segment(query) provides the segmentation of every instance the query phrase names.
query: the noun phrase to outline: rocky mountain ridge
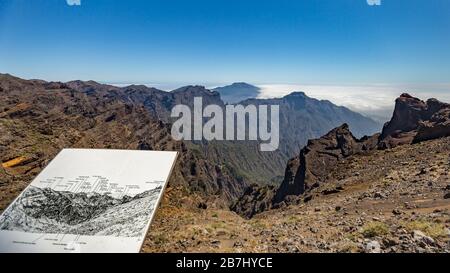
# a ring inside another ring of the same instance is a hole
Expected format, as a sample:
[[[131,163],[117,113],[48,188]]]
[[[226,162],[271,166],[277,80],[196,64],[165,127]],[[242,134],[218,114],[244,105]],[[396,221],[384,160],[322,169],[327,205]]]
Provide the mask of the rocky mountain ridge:
[[[256,105],[265,104],[280,105],[280,148],[274,152],[259,152],[259,142],[255,141],[199,141],[185,141],[185,144],[198,151],[217,165],[226,165],[241,180],[245,180],[251,183],[265,184],[279,181],[283,174],[286,161],[294,155],[306,144],[308,139],[319,137],[331,129],[345,122],[349,124],[353,131],[361,136],[375,132],[381,126],[372,120],[343,107],[337,106],[328,101],[321,101],[310,98],[302,92],[296,92],[279,99],[250,99],[240,102],[245,105],[252,104]],[[69,88],[90,95],[101,94],[106,97],[116,99],[128,104],[143,105],[148,112],[156,119],[166,123],[174,121],[170,116],[171,109],[178,104],[183,104],[193,107],[193,97],[202,97],[204,106],[212,104],[224,107],[225,103],[221,98],[221,94],[216,89],[209,90],[202,86],[185,86],[169,92],[164,91],[142,85],[132,85],[124,87],[119,87],[97,83],[93,81],[74,81],[66,83],[45,83],[46,85],[61,88]],[[241,83],[236,83],[238,87],[248,87],[248,85]]]
[[[299,155],[288,161],[284,179],[279,187],[270,189],[253,185],[245,191],[243,196],[230,208],[245,217],[250,217],[265,210],[303,201],[307,201],[311,198],[306,193],[328,181],[330,172],[343,160],[351,156],[367,154],[374,150],[390,148],[400,145],[417,143],[427,140],[450,136],[450,104],[442,103],[435,99],[429,99],[426,103],[407,94],[402,94],[396,101],[396,106],[391,121],[386,123],[381,134],[376,134],[370,137],[364,137],[357,140],[350,131],[347,124],[337,127],[319,139],[309,140],[307,145],[300,151]]]
[[[1,179],[0,188],[2,196],[0,207],[4,208],[60,150],[67,147],[133,149],[175,150],[181,152],[169,182],[171,187],[179,187],[186,192],[195,192],[202,195],[204,199],[217,199],[225,205],[240,195],[246,186],[245,181],[238,181],[226,166],[212,163],[204,157],[202,153],[188,147],[186,143],[172,140],[170,133],[170,126],[152,116],[142,104],[126,101],[119,96],[123,92],[115,87],[101,85],[78,83],[84,89],[76,90],[68,86],[76,83],[52,83],[34,80],[28,81],[8,75],[0,75],[0,129],[3,133],[0,137],[0,175]]]

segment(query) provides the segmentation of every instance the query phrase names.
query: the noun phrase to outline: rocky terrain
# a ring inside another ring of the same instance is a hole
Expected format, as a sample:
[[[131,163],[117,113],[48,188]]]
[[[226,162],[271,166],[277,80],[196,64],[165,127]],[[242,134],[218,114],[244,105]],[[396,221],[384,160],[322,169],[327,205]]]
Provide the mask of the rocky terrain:
[[[330,180],[330,172],[344,160],[353,156],[369,155],[378,149],[387,149],[402,145],[417,143],[427,140],[442,137],[449,136],[450,122],[450,105],[431,98],[426,103],[407,94],[403,94],[397,99],[392,119],[384,125],[383,131],[370,137],[366,136],[360,139],[354,137],[347,124],[337,127],[318,139],[309,140],[306,146],[300,150],[299,155],[288,161],[283,181],[279,187],[269,189],[265,187],[251,186],[251,190],[246,190],[243,196],[230,208],[240,214],[249,218],[255,214],[268,209],[286,205],[298,203],[301,197],[306,195],[305,200],[311,198],[309,192],[323,184],[327,184]]]
[[[176,191],[167,192],[145,244],[143,251],[150,252],[312,252],[450,252],[450,137],[410,145],[399,146],[392,149],[378,150],[368,154],[352,156],[342,160],[330,171],[328,181],[309,191],[307,195],[301,195],[297,203],[258,213],[250,219],[246,219],[231,211],[213,208],[203,209],[187,209],[190,199],[178,200]]]
[[[226,155],[223,151],[233,146],[209,143],[176,142],[170,138],[170,126],[162,117],[166,108],[176,102],[189,102],[191,94],[204,94],[212,101],[217,100],[217,93],[196,86],[186,87],[167,94],[142,86],[133,86],[121,88],[90,82],[55,83],[38,80],[24,80],[8,75],[0,75],[0,210],[3,211],[60,149],[67,147],[178,150],[180,155],[143,250],[154,252],[195,252],[208,251],[244,252],[449,252],[450,164],[449,106],[433,99],[424,102],[404,93],[397,101],[392,120],[384,126],[383,131],[370,137],[357,138],[353,134],[351,125],[339,124],[323,136],[309,141],[288,162],[284,161],[285,175],[278,182],[263,186],[247,179],[249,173],[256,176],[261,168],[270,174],[270,163],[275,161],[271,155],[259,155],[244,146],[237,146]],[[293,109],[300,109],[313,102],[302,94],[292,94],[298,99],[281,98]],[[236,160],[241,167],[231,166],[226,162]]]
[[[246,186],[245,181],[240,181],[234,177],[226,166],[212,163],[198,150],[189,148],[185,143],[173,141],[170,135],[170,126],[153,117],[142,105],[126,102],[107,87],[92,89],[87,88],[82,93],[67,86],[74,84],[52,83],[36,80],[24,80],[8,75],[0,75],[0,156],[0,206],[3,210],[28,184],[53,157],[63,148],[100,148],[173,150],[181,152],[169,184],[173,187],[178,187],[187,194],[192,191],[202,194],[206,200],[219,200],[223,206],[241,194]]]
[[[334,167],[341,161],[350,156],[367,153],[375,148],[377,144],[378,134],[371,137],[367,137],[360,139],[356,139],[350,131],[347,123],[332,130],[322,137],[318,139],[310,140],[306,146],[301,150],[299,155],[289,160],[286,169],[284,179],[278,188],[270,187],[260,187],[253,185],[244,194],[231,209],[242,215],[249,218],[255,214],[274,207],[278,207],[282,205],[295,203],[299,201],[299,197],[329,180],[329,174]]]

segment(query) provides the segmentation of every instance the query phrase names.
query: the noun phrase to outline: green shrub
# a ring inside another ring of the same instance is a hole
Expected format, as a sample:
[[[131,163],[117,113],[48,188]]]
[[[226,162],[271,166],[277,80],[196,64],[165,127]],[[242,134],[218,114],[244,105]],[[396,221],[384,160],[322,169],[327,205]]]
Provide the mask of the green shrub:
[[[385,235],[389,233],[389,229],[387,225],[381,222],[373,221],[375,222],[370,222],[363,226],[362,230],[361,232],[364,237],[369,238]]]

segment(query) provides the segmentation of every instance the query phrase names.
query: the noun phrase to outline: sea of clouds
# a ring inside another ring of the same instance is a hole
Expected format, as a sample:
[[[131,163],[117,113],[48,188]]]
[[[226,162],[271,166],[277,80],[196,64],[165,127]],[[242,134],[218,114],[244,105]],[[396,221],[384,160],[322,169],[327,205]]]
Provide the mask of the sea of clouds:
[[[310,97],[330,101],[337,105],[345,106],[352,110],[363,114],[381,122],[389,120],[392,114],[395,99],[402,93],[408,93],[421,99],[436,98],[445,102],[450,102],[450,84],[432,84],[410,85],[401,84],[395,85],[382,84],[366,85],[313,85],[291,84],[263,84],[257,86],[262,89],[258,98],[269,98],[282,97],[294,91],[303,91]]]
[[[303,91],[307,96],[321,100],[327,100],[337,105],[346,107],[382,123],[386,122],[391,118],[394,106],[394,100],[403,93],[408,93],[423,100],[430,98],[435,98],[450,103],[450,84],[381,84],[359,85],[341,85],[299,84],[253,84],[261,89],[258,97],[263,99],[272,98],[279,98],[296,91]],[[166,91],[170,91],[182,86],[191,84],[193,83],[173,83],[169,84],[159,83],[145,83],[144,85],[157,88]],[[112,83],[112,85],[123,87],[131,84]],[[224,86],[228,84],[218,84],[206,87],[212,89],[218,86]]]

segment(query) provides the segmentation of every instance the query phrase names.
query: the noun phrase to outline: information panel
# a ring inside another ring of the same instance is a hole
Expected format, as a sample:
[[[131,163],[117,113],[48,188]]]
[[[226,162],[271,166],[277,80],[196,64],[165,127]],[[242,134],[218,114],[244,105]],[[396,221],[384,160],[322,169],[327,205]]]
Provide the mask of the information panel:
[[[63,149],[49,164],[0,216],[0,252],[139,252],[169,177],[177,156],[177,152],[80,149]]]

